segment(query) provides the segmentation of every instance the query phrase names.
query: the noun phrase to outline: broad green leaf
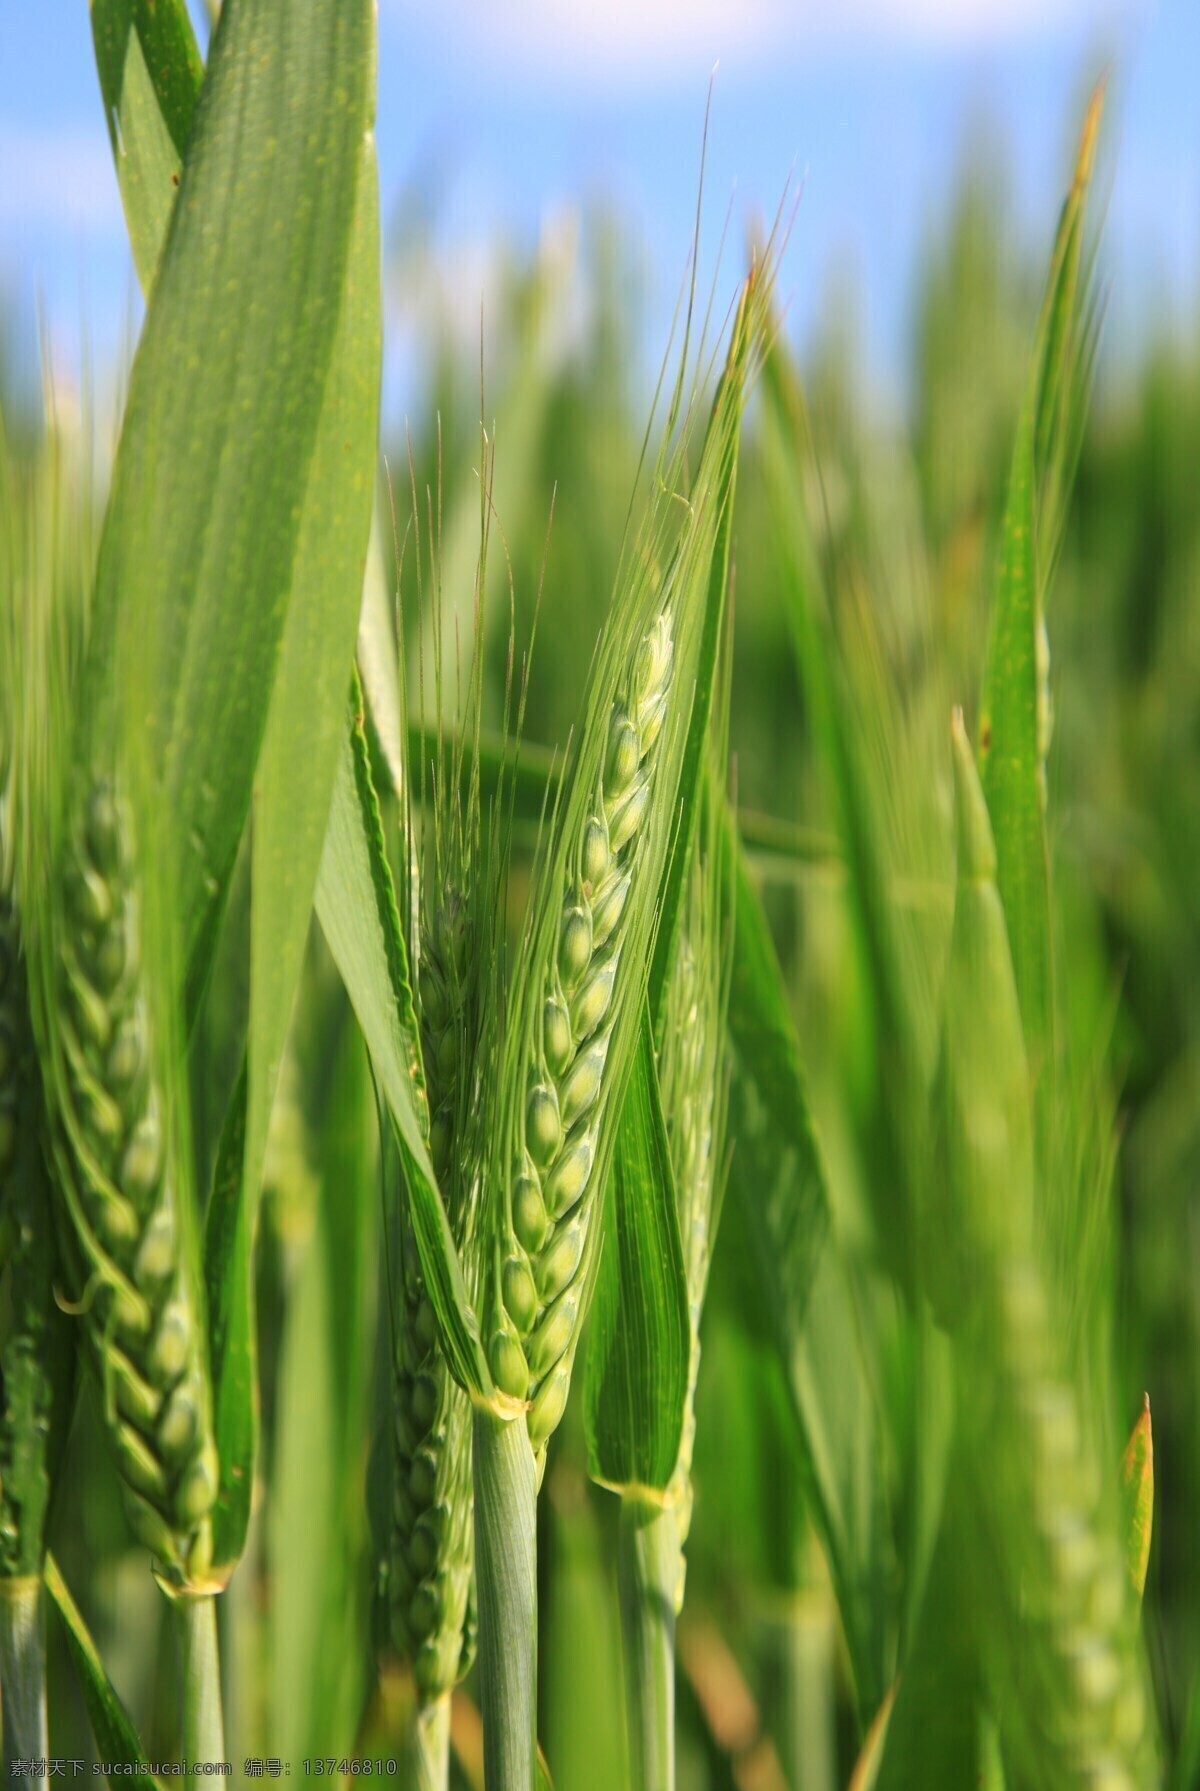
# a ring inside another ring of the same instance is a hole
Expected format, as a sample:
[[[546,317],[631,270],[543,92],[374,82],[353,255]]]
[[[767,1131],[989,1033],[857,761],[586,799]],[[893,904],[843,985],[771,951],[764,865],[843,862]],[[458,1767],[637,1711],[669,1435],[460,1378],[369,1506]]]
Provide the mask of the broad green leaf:
[[[290,7],[278,1],[223,12],[133,372],[98,567],[89,685],[85,693],[100,703],[118,690],[128,761],[145,770],[186,963],[220,905],[245,818],[280,649],[327,379],[341,313],[345,272],[373,95],[375,10],[368,0],[318,0],[297,32]]]
[[[589,1472],[594,1480],[614,1490],[667,1490],[678,1458],[687,1383],[690,1340],[687,1292],[668,1142],[661,1107],[647,1012],[623,1106],[607,1196],[605,1245],[599,1267],[585,1379]]]
[[[422,1063],[407,961],[361,719],[356,719],[340,748],[331,809],[316,892],[316,906],[322,929],[358,1018],[393,1125],[410,1195],[411,1211],[424,1277],[439,1321],[448,1362],[463,1386],[486,1400],[494,1390],[427,1148],[428,1118]]]
[[[1149,1398],[1148,1394],[1122,1456],[1122,1486],[1126,1568],[1139,1602],[1143,1597],[1152,1539],[1154,1496],[1154,1470],[1152,1430]]]
[[[144,292],[150,293],[181,177],[203,75],[203,66],[184,0],[91,0],[91,19],[95,56],[106,118],[138,278]]]
[[[1068,492],[1072,443],[1077,443],[1077,423],[1071,412],[1082,405],[1077,363],[1088,342],[1078,314],[1083,210],[1092,173],[1102,95],[1097,92],[1087,115],[1072,189],[1064,206],[1017,429],[1003,522],[980,710],[979,747],[984,788],[995,834],[999,886],[1004,903],[1031,1068],[1036,1077],[1052,1057],[1054,1020],[1045,768],[1050,713],[1045,618],[1047,586]]]
[[[337,338],[318,429],[280,658],[255,782],[252,857],[247,1123],[238,1236],[224,1276],[210,1264],[209,1280],[231,1351],[254,1353],[253,1248],[268,1120],[309,925],[352,666],[370,518],[377,430],[381,339],[378,193],[373,144],[364,142],[354,230]],[[216,1388],[218,1442],[224,1446],[227,1430],[253,1438],[253,1423],[228,1413],[229,1402],[245,1398],[241,1374],[227,1386],[219,1379]],[[236,1462],[247,1487],[253,1479],[253,1454]],[[239,1538],[226,1534],[225,1547],[238,1546]]]
[[[337,335],[313,455],[283,642],[254,789],[252,885],[249,1127],[245,1176],[248,1191],[258,1188],[267,1120],[307,933],[340,744],[344,736],[346,692],[352,669],[369,529],[377,442],[381,348],[380,237],[378,184],[373,142],[368,135],[361,152],[354,226]]]
[[[111,1684],[93,1640],[51,1553],[45,1556],[45,1583],[50,1597],[63,1622],[68,1645],[101,1761],[123,1769],[119,1777],[110,1777],[109,1782],[114,1787],[136,1785],[139,1791],[158,1791],[157,1782],[147,1768],[145,1752],[133,1724]]]

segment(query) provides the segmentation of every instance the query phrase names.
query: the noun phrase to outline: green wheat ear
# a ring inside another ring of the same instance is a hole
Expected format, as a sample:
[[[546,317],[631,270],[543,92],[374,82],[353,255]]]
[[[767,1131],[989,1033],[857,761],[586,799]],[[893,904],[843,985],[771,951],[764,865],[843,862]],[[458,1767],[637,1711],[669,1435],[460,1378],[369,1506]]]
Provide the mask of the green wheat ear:
[[[5,722],[11,727],[13,843],[32,1031],[42,1083],[46,1142],[60,1270],[54,1292],[83,1332],[131,1524],[157,1559],[164,1585],[195,1588],[207,1583],[212,1563],[212,1513],[218,1481],[189,1134],[185,1060],[172,966],[169,891],[162,887],[149,769],[137,752],[135,716],[120,713],[110,665],[89,630],[94,564],[86,497],[81,508],[54,501],[29,524],[49,534],[37,572],[17,579],[4,623]]]
[[[130,1521],[171,1583],[204,1581],[212,1563],[211,1515],[218,1479],[204,1321],[193,1232],[190,1155],[167,1063],[174,1040],[163,1022],[161,993],[145,943],[143,889],[129,809],[111,775],[82,779],[67,812],[53,892],[52,951],[47,956],[40,995],[49,1103],[64,1255],[74,1304],[83,1321]]]
[[[600,1239],[599,1209],[654,945],[659,899],[672,839],[712,571],[746,387],[762,347],[772,282],[765,268],[746,283],[709,423],[690,484],[686,472],[691,416],[684,422],[681,444],[659,459],[650,511],[619,578],[614,605],[598,649],[560,801],[538,873],[504,1032],[504,1062],[490,1090],[478,1252],[471,1266],[492,1375],[502,1394],[525,1404],[528,1439],[541,1472],[546,1444],[565,1410],[574,1355],[594,1276]]]
[[[644,637],[628,684],[612,702],[605,751],[575,851],[568,860],[555,950],[542,973],[541,1015],[535,1016],[533,1061],[526,1090],[522,1150],[511,1190],[511,1244],[500,1271],[503,1319],[491,1330],[492,1373],[505,1393],[531,1401],[527,1422],[532,1448],[539,1450],[563,1415],[570,1376],[569,1350],[575,1335],[583,1289],[580,1274],[595,1206],[590,1194],[607,1091],[606,1066],[614,1034],[621,964],[632,932],[631,895],[642,868],[644,826],[655,794],[655,779],[675,660],[670,612],[661,613]]]

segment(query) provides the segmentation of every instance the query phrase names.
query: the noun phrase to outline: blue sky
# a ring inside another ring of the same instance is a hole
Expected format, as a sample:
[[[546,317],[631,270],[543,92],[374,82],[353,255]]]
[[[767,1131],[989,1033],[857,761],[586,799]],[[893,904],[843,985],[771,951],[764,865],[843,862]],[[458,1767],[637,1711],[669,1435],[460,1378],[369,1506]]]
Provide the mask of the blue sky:
[[[1200,283],[1200,121],[1193,94],[1200,67],[1200,3],[1189,0],[906,0],[591,0],[380,0],[378,143],[386,211],[408,181],[437,182],[444,284],[468,320],[487,299],[501,236],[530,247],[596,194],[610,195],[631,215],[653,272],[644,339],[657,352],[690,244],[707,76],[716,62],[703,249],[711,260],[731,190],[737,217],[772,210],[793,165],[804,187],[783,279],[797,332],[804,334],[835,279],[854,280],[874,374],[895,383],[903,367],[915,268],[956,181],[964,148],[985,122],[1007,152],[1021,229],[1048,243],[1087,86],[1100,67],[1112,69],[1106,262],[1111,284],[1109,340],[1120,348],[1172,318],[1188,326]],[[138,313],[95,81],[85,0],[0,1],[0,285],[31,312],[39,304],[61,355],[76,354],[83,319],[98,360],[109,358]],[[401,415],[421,377],[410,312],[390,307],[387,409]]]

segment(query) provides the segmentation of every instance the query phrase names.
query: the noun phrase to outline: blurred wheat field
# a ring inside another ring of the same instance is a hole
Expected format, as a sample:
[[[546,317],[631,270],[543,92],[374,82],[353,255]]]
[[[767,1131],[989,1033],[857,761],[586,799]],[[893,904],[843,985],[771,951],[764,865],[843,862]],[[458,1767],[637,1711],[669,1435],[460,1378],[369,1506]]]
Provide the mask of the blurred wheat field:
[[[1192,496],[1200,387],[1191,346],[1166,335],[1118,374],[1101,349],[1107,255],[1091,187],[1104,95],[1075,123],[1075,159],[1044,174],[1065,204],[1051,241],[1016,241],[975,164],[927,249],[902,421],[872,393],[843,313],[801,350],[786,323],[790,212],[685,292],[652,421],[631,338],[632,245],[618,216],[586,214],[577,238],[512,255],[482,373],[436,310],[420,315],[426,387],[404,435],[378,420],[383,295],[432,285],[417,230],[380,266],[372,5],[231,0],[203,53],[177,0],[93,0],[92,30],[145,313],[112,467],[31,354],[0,361],[0,1235],[3,1239],[0,1666],[6,1760],[107,1764],[115,1782],[179,1759],[229,1761],[232,1777],[386,1776],[414,1786],[564,1791],[1197,1785],[1200,1781],[1200,1264],[1200,522]]]

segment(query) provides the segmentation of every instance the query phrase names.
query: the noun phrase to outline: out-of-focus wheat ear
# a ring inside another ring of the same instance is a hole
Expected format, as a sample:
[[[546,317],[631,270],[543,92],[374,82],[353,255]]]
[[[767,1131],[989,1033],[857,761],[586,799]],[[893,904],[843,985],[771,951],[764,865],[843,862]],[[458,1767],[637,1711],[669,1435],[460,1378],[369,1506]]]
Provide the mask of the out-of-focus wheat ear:
[[[942,1066],[950,1205],[929,1220],[952,1235],[949,1247],[929,1260],[943,1275],[967,1275],[971,1304],[947,1302],[959,1334],[967,1463],[978,1557],[972,1564],[985,1619],[979,1639],[1006,1753],[1036,1784],[1138,1786],[1152,1783],[1143,1665],[1136,1646],[1136,1614],[1118,1542],[1115,1476],[1100,1474],[1083,1404],[1068,1372],[1034,1224],[1029,1082],[989,817],[960,713],[955,713],[952,737],[958,825],[958,888],[946,979]]]

